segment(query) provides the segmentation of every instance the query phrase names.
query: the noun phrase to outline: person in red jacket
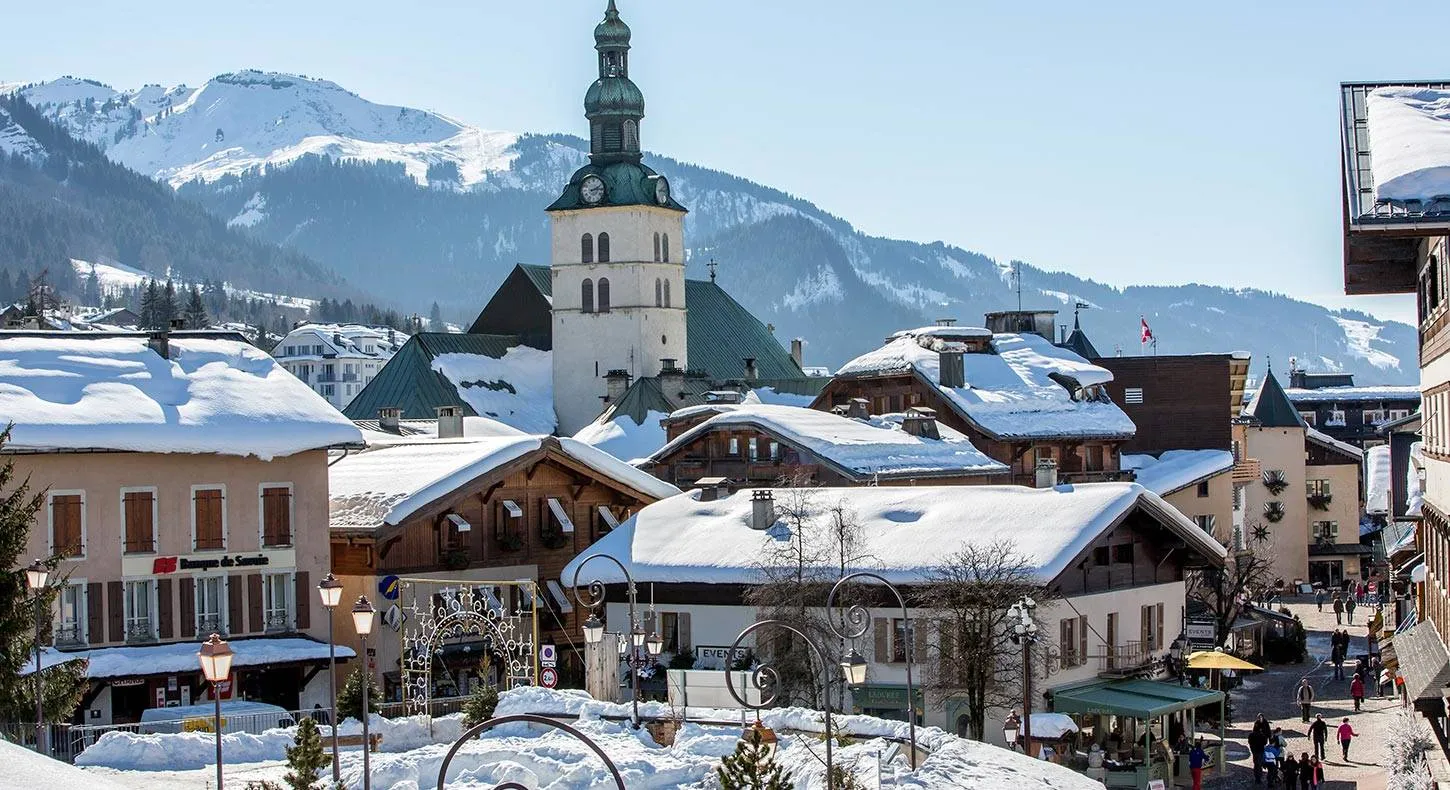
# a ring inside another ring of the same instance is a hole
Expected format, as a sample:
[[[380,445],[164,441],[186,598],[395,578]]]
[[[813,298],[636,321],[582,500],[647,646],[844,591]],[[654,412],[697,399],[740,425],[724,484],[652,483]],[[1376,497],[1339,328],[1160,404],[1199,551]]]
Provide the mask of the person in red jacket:
[[[1338,728],[1338,738],[1341,746],[1343,758],[1345,762],[1349,761],[1349,751],[1352,738],[1360,734],[1355,732],[1348,717],[1342,719],[1342,723]]]
[[[1362,674],[1356,673],[1353,678],[1350,685],[1350,689],[1354,704],[1354,711],[1360,712],[1365,693],[1365,688]]]

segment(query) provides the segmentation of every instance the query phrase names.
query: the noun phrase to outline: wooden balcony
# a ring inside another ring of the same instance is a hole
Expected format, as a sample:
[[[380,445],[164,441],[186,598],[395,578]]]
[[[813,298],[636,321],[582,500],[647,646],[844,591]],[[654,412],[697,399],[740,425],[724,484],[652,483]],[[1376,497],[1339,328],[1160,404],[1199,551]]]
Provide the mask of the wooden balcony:
[[[1239,459],[1232,468],[1232,482],[1236,485],[1253,483],[1260,480],[1262,475],[1261,465],[1259,459]]]

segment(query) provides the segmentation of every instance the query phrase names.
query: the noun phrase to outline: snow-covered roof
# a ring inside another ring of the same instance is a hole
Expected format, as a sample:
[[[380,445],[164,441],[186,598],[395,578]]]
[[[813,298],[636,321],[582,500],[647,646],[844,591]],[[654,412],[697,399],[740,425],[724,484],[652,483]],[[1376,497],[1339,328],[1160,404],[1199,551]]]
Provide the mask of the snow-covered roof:
[[[679,494],[679,489],[579,441],[568,438],[554,440],[546,436],[519,434],[476,438],[446,439],[409,439],[396,437],[393,443],[375,445],[337,461],[329,469],[330,501],[330,528],[342,530],[373,530],[385,524],[397,525],[423,507],[499,467],[540,449],[547,442],[556,442],[561,451],[604,476],[643,493],[662,498]]]
[[[1356,458],[1363,458],[1364,451],[1355,446],[1334,438],[1311,426],[1306,426],[1306,438],[1327,447]]]
[[[42,336],[0,333],[0,418],[15,423],[8,450],[108,450],[161,453],[212,453],[269,459],[316,448],[361,443],[361,433],[349,420],[265,353],[245,342],[215,337],[171,337],[169,359],[162,359],[142,337],[56,335]]]
[[[1297,404],[1309,402],[1420,401],[1421,393],[1418,386],[1378,385],[1311,388],[1284,388],[1289,400]]]
[[[1391,477],[1391,455],[1389,445],[1377,445],[1366,450],[1364,459],[1366,494],[1365,510],[1367,514],[1384,514],[1389,512],[1389,493]]]
[[[606,421],[590,423],[575,434],[574,438],[626,462],[645,461],[666,443],[666,433],[660,422],[669,415],[658,411],[649,411],[643,423],[637,423],[630,414],[619,414]]]
[[[651,458],[658,462],[710,431],[748,426],[774,436],[785,443],[807,451],[851,477],[937,477],[1005,473],[1008,467],[978,451],[966,436],[944,425],[939,425],[940,439],[918,437],[902,429],[904,414],[884,415],[865,420],[852,419],[831,413],[792,406],[742,404],[723,411],[686,431],[654,454]]]
[[[1365,109],[1371,156],[1371,165],[1376,201],[1426,200],[1450,194],[1450,91],[1426,87],[1390,86],[1372,90],[1365,96]]]
[[[959,327],[929,327],[897,333],[885,346],[857,357],[839,370],[837,376],[852,377],[914,372],[938,389],[952,405],[987,434],[1000,438],[1073,437],[1131,437],[1137,429],[1127,415],[1108,399],[1075,401],[1067,389],[1049,375],[1054,373],[1071,378],[1084,388],[1111,382],[1113,374],[1034,334],[992,334],[989,353],[963,353],[965,387],[945,387],[940,384],[940,349],[953,345],[943,333],[950,329],[956,336],[967,330]]]
[[[156,645],[114,647],[75,651],[59,651],[47,646],[41,652],[41,669],[79,659],[88,659],[87,677],[94,679],[117,678],[197,671],[200,642],[180,642]],[[292,662],[324,660],[329,657],[328,644],[301,637],[237,639],[228,642],[234,652],[233,666],[240,668]],[[339,644],[336,648],[338,658],[352,658],[357,655],[352,648]],[[34,668],[28,664],[20,674],[27,674]]]
[[[355,324],[329,324],[317,323],[298,326],[291,330],[274,348],[274,354],[292,359],[299,358],[320,358],[324,355],[307,352],[287,353],[289,348],[302,344],[301,348],[309,348],[313,345],[323,344],[325,352],[338,358],[347,357],[361,357],[385,359],[391,356],[409,339],[409,335],[389,328]]]
[[[438,437],[439,422],[435,419],[400,420],[401,433],[382,430],[378,420],[354,420],[354,424],[360,428],[365,442],[368,446],[391,444]],[[516,436],[525,435],[523,431],[488,417],[463,416],[463,438],[476,438]]]
[[[551,353],[522,345],[510,347],[500,359],[483,354],[447,353],[438,355],[432,361],[432,369],[441,374],[453,384],[459,395],[478,415],[492,417],[528,433],[552,434],[558,425],[553,408],[553,375]]]
[[[1014,486],[941,486],[772,489],[778,510],[805,511],[812,526],[828,529],[836,506],[843,505],[860,526],[861,569],[875,570],[894,583],[911,584],[927,581],[946,558],[965,545],[1010,541],[1039,579],[1046,581],[1059,575],[1080,552],[1133,509],[1143,507],[1203,555],[1219,561],[1226,555],[1223,547],[1160,497],[1135,483],[1094,483],[1043,489]],[[610,554],[628,567],[636,582],[740,584],[759,582],[759,565],[767,559],[769,546],[791,538],[791,527],[782,519],[765,531],[751,528],[753,489],[745,489],[714,501],[702,501],[698,490],[649,505],[595,543],[590,551]],[[590,576],[610,584],[624,581],[619,569],[599,563],[590,565]],[[560,579],[572,580],[578,558],[561,570]]]
[[[1200,450],[1167,450],[1157,457],[1144,454],[1125,454],[1121,456],[1121,468],[1134,470],[1136,482],[1159,495],[1164,496],[1211,477],[1231,470],[1234,463],[1232,452],[1223,450],[1204,449]]]

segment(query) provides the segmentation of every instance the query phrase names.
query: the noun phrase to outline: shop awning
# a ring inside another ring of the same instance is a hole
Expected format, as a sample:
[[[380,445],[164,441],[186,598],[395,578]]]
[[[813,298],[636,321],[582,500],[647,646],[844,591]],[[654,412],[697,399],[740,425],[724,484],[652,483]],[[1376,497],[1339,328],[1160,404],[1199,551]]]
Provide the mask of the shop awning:
[[[1056,712],[1071,713],[1109,714],[1144,719],[1152,718],[1221,701],[1224,697],[1223,692],[1195,688],[1150,680],[1130,679],[1128,680],[1098,681],[1057,689],[1052,693],[1053,707]]]
[[[1395,636],[1393,644],[1399,672],[1404,678],[1407,696],[1417,710],[1434,709],[1443,711],[1445,686],[1450,685],[1450,657],[1434,623],[1430,621],[1425,621]]]
[[[42,669],[58,664],[80,659],[89,660],[87,676],[93,680],[173,674],[200,671],[197,653],[200,647],[199,640],[164,644],[102,648],[63,653],[47,646],[42,651]],[[327,660],[329,656],[328,644],[305,638],[286,637],[276,638],[237,639],[228,642],[234,652],[232,667],[240,669],[287,664],[308,663]],[[356,657],[355,650],[339,644],[336,648],[336,658],[343,660]],[[33,670],[33,662],[27,662],[20,674],[24,675]]]

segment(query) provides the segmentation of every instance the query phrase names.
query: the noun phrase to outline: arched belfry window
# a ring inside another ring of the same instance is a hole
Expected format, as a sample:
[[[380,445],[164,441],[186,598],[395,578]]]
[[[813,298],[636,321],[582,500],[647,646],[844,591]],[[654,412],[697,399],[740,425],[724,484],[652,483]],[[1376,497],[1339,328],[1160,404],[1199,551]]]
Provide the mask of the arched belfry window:
[[[671,285],[669,280],[665,279],[663,283],[663,297],[664,307],[671,307]]]
[[[662,241],[661,245],[662,259],[665,263],[670,261],[670,247],[668,233],[662,235]]]
[[[581,284],[581,312],[586,313],[590,313],[594,312],[594,292],[593,281],[586,277]]]
[[[633,120],[626,120],[623,125],[624,145],[626,151],[633,151],[639,149],[639,135],[637,122]]]
[[[610,247],[610,239],[608,233],[600,233],[598,237],[598,261],[602,263],[610,262],[611,258]]]
[[[653,260],[657,262],[661,260],[661,235],[656,231],[653,238]]]
[[[586,233],[582,236],[581,243],[581,261],[584,263],[592,263],[594,260],[594,240],[591,234]]]
[[[598,312],[603,313],[610,312],[610,286],[608,278],[600,278],[598,282]]]
[[[662,281],[658,278],[655,279],[654,286],[655,307],[663,307],[662,285]]]

